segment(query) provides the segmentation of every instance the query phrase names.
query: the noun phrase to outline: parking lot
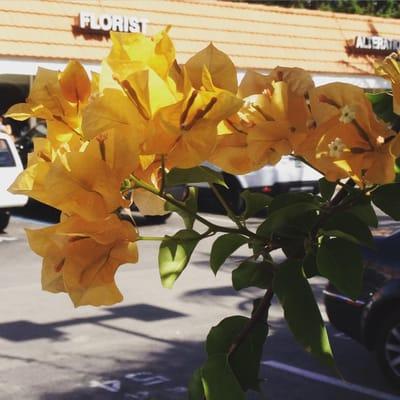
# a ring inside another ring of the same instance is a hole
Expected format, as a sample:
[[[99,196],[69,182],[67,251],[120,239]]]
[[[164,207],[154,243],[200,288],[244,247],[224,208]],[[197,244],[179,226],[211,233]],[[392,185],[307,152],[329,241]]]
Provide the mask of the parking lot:
[[[185,387],[192,371],[204,361],[203,341],[209,329],[226,316],[237,314],[248,315],[257,290],[245,290],[238,293],[231,289],[230,270],[246,253],[240,249],[216,278],[207,266],[211,241],[201,242],[190,264],[172,290],[162,289],[157,272],[157,243],[141,242],[139,264],[123,266],[117,274],[118,284],[125,297],[124,303],[108,308],[74,308],[66,296],[47,293],[40,290],[40,259],[28,249],[23,229],[27,227],[39,227],[48,224],[28,217],[14,217],[5,233],[0,235],[1,270],[0,275],[0,396],[3,400],[139,399],[177,400],[187,398]],[[338,332],[328,324],[328,329],[339,369],[344,379],[334,376],[298,346],[287,329],[279,306],[274,302],[270,312],[270,335],[264,348],[263,365],[261,371],[263,394],[250,394],[249,399],[289,400],[322,399],[400,399],[382,376],[373,355],[351,339]],[[141,234],[149,236],[175,232],[180,226],[180,219],[173,215],[165,225],[146,225],[140,227]],[[321,293],[326,282],[322,279],[313,279],[313,286],[323,310]],[[383,218],[381,228],[390,231],[398,227],[390,221]],[[220,224],[228,223],[221,215],[206,215]]]

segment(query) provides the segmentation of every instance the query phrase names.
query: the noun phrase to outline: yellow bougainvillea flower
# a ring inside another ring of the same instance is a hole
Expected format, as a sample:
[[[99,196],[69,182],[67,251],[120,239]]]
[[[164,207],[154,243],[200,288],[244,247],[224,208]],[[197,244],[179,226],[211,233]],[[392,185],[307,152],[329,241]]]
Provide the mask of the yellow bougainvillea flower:
[[[255,169],[253,160],[248,150],[247,133],[246,133],[240,129],[242,122],[239,117],[235,115],[230,118],[226,121],[221,122],[218,127],[219,131],[216,141],[216,145],[208,160],[212,163],[218,166],[225,171],[232,174],[245,174]]]
[[[182,96],[174,90],[175,86],[172,83],[172,79],[163,80],[156,72],[150,69],[146,69],[132,73],[124,80],[120,82],[121,86],[131,101],[136,107],[142,116],[147,120],[152,119],[157,111],[161,108],[168,106],[182,99]]]
[[[161,108],[155,116],[155,130],[158,134],[148,146],[153,152],[166,155],[166,163],[169,168],[177,167],[188,168],[198,165],[207,159],[211,155],[216,143],[218,123],[236,113],[242,105],[243,101],[227,90],[218,88],[214,83],[210,73],[205,66],[202,72],[203,85],[200,90],[194,89],[186,77],[188,73],[185,66],[181,69],[183,83],[182,87],[184,99],[169,106]]]
[[[304,96],[308,94],[308,91],[315,87],[315,85],[310,74],[303,69],[295,67],[296,68],[280,67],[279,66],[273,69],[269,75],[263,75],[251,70],[247,71],[239,85],[238,91],[238,95],[243,98],[256,94],[260,94],[265,90],[271,87],[272,82],[283,81],[287,83],[289,91],[296,96]]]
[[[164,215],[168,213],[165,209],[166,200],[159,196],[141,188],[135,188],[132,192],[132,200],[142,215]],[[140,156],[140,163],[138,168],[132,173],[136,178],[150,185],[152,185],[155,190],[160,190],[162,177],[161,167],[161,158],[154,155],[152,156]]]
[[[81,113],[87,103],[90,94],[91,84],[88,76],[82,65],[75,61],[71,61],[62,73],[55,71],[39,68],[26,103],[19,103],[11,107],[6,114],[7,116],[17,120],[25,120],[31,117],[38,117],[46,120],[48,124],[48,137],[54,146],[56,146],[71,142],[76,146],[81,136]]]
[[[136,136],[135,141],[140,144],[144,139],[145,121],[134,105],[122,91],[117,89],[105,89],[103,93],[94,99],[85,110],[83,115],[82,128],[85,140],[90,140],[99,134],[108,132],[112,130],[119,131],[126,135],[133,135],[136,131]],[[135,132],[132,131],[136,127]]]
[[[343,124],[354,123],[360,126],[365,133],[369,137],[376,139],[377,137],[382,135],[382,131],[373,129],[377,120],[372,108],[371,104],[364,94],[363,89],[353,85],[344,83],[331,83],[312,89],[309,93],[312,116],[318,126],[333,117],[338,117]]]
[[[7,112],[7,116],[17,120],[24,120],[32,116],[47,119],[61,118],[66,112],[68,108],[75,108],[71,105],[63,98],[59,84],[58,77],[59,73],[56,71],[50,70],[43,68],[38,68],[37,74],[34,80],[31,90],[27,99],[26,103],[19,103],[11,107]]]
[[[157,144],[154,138],[150,148],[156,153],[165,155],[168,168],[178,167],[181,168],[188,168],[196,166],[200,164],[207,159],[215,145],[217,130],[217,122],[213,120],[208,120],[203,117],[213,105],[212,100],[204,109],[199,109],[192,119],[187,118],[187,110],[193,104],[190,100],[182,101],[159,110],[155,117],[155,130],[159,135],[159,143]]]
[[[86,219],[91,220],[102,218],[121,207],[123,208],[129,205],[127,201],[123,199],[120,192],[121,178],[119,174],[119,170],[114,171],[107,163],[106,159],[107,155],[104,151],[101,140],[94,139],[84,151],[65,153],[65,163],[58,159],[55,160],[46,178],[44,200],[45,203],[59,209],[67,214],[76,214]]]
[[[255,125],[253,128],[249,129],[249,134],[247,138],[249,152],[252,156],[253,162],[257,169],[265,165],[275,165],[280,160],[283,155],[289,155],[292,151],[292,147],[288,138],[290,134],[290,126],[287,121],[265,121],[264,123]]]
[[[264,93],[262,92],[271,86],[272,80],[268,75],[264,75],[256,72],[252,70],[248,70],[243,77],[238,88],[238,96],[241,98],[245,98],[254,95]]]
[[[40,201],[45,200],[45,185],[47,176],[52,164],[57,157],[57,153],[53,148],[49,140],[45,138],[33,138],[34,148],[33,152],[28,154],[28,159],[27,168],[22,172],[19,175],[8,190],[15,194],[25,194]]]
[[[124,161],[118,159],[119,151],[110,152],[115,149],[112,142],[108,148],[109,161],[107,163],[107,148],[103,137],[92,141],[82,146],[81,151],[71,151],[55,156],[35,148],[34,157],[37,162],[30,165],[16,180],[9,190],[14,193],[26,194],[33,198],[58,209],[67,214],[76,214],[86,219],[91,220],[102,218],[121,207],[127,207],[130,203],[123,199],[120,192],[120,188],[123,177],[127,174],[126,166],[120,164]],[[132,169],[137,166],[134,162]]]
[[[296,67],[292,68],[282,67],[278,66],[270,73],[269,77],[275,81],[285,81],[288,85],[289,92],[297,96],[305,96],[309,91],[315,87],[315,85],[310,74],[304,70]]]
[[[247,107],[243,113],[248,121],[247,136],[248,150],[252,157],[255,166],[260,167],[267,164],[273,165],[279,161],[282,155],[291,154],[292,148],[289,138],[291,134],[291,126],[288,115],[288,86],[284,81],[278,82],[273,81],[271,90],[259,95],[249,96],[246,100]]]
[[[170,67],[175,63],[175,49],[171,40],[168,35],[169,28],[149,38],[140,33],[110,33],[113,44],[111,51],[102,66],[100,81],[101,90],[118,87],[122,89],[137,110],[145,120],[150,120],[156,111],[161,107],[166,106],[181,99],[182,97],[176,98],[175,83],[169,76]]]
[[[70,61],[64,71],[60,74],[59,79],[60,88],[64,98],[70,102],[75,103],[86,103],[91,93],[91,83],[89,78],[83,66],[79,62],[75,61]]]
[[[42,267],[42,289],[53,293],[66,292],[61,270],[65,259],[64,248],[69,238],[65,236],[56,235],[57,229],[57,224],[49,227],[36,230],[26,229],[26,232],[30,248],[37,254],[43,258]]]
[[[133,171],[132,164],[136,167],[141,144],[142,144],[152,127],[141,115],[135,106],[122,91],[115,89],[106,89],[103,93],[95,98],[86,108],[83,114],[82,127],[83,135],[86,140],[91,140],[101,135],[107,135],[113,142],[115,147],[126,154],[118,160],[114,159],[121,164],[126,163]]]
[[[209,103],[212,98],[216,99],[215,103],[204,118],[209,119],[221,120],[231,116],[239,110],[243,103],[241,99],[237,96],[238,85],[236,68],[228,55],[218,49],[211,43],[207,47],[199,52],[187,61],[183,68],[183,74],[189,78],[192,87],[201,95],[196,96],[193,107],[189,111],[189,119],[198,108],[203,108]]]
[[[243,100],[239,98],[236,94],[229,91],[223,88],[220,88],[214,84],[213,78],[210,72],[206,66],[204,65],[202,75],[202,89],[199,93],[194,102],[194,107],[190,110],[192,111],[201,106],[202,103],[204,108],[213,98],[217,99],[215,103],[208,113],[203,118],[217,120],[219,121],[230,117],[236,113],[243,105]],[[188,117],[190,118],[190,112]]]
[[[120,264],[137,262],[138,258],[136,243],[138,236],[136,229],[132,224],[126,221],[122,221],[115,215],[110,215],[103,220],[87,221],[77,216],[66,217],[57,225],[37,230],[27,230],[29,244],[34,252],[43,257],[42,278],[42,286],[44,290],[52,292],[67,292],[76,307],[83,305],[110,305],[122,300],[122,296],[115,283],[114,276]]]
[[[140,33],[127,33],[111,32],[112,47],[110,53],[106,59],[107,62],[118,81],[122,81],[128,78],[134,72],[150,69],[154,71],[164,80],[168,77],[170,69],[175,60],[175,48],[168,34],[169,28],[160,32],[152,37],[147,37]]]
[[[229,117],[224,123],[220,124],[216,147],[209,160],[230,173],[246,173],[267,164],[273,164],[279,161],[282,155],[291,153],[310,134],[308,125],[310,118],[310,113],[306,99],[308,92],[314,85],[310,75],[300,68],[289,68],[277,67],[268,76],[252,71],[248,71],[243,78],[238,89],[238,96],[244,98],[246,104],[235,117]],[[233,137],[228,137],[230,133]]]
[[[383,62],[379,62],[375,63],[375,70],[377,74],[391,81],[393,94],[393,110],[396,114],[400,115],[400,58],[398,53],[393,53],[385,58]]]
[[[118,34],[112,35],[113,45],[111,52],[107,59],[108,68],[103,68],[105,76],[99,80],[116,87],[110,80],[109,74],[111,73],[123,92],[113,89],[104,89],[104,93],[84,113],[83,130],[85,137],[89,139],[109,129],[115,129],[136,139],[140,148],[140,154],[150,156],[157,154],[164,155],[168,168],[177,167],[186,168],[198,165],[208,157],[215,145],[217,126],[222,119],[234,113],[240,108],[242,101],[229,91],[237,89],[236,72],[231,61],[233,69],[229,73],[230,84],[220,79],[228,77],[221,69],[226,64],[227,56],[213,47],[208,48],[207,67],[203,67],[197,72],[196,59],[190,60],[186,66],[179,67],[175,59],[175,51],[166,30],[152,38],[147,38],[140,34],[130,35]],[[201,84],[198,88],[191,81],[198,73]],[[110,90],[114,90],[115,101],[109,102]],[[219,82],[214,86],[214,78]],[[115,110],[110,105],[116,104]]]
[[[155,131],[153,119],[158,111],[181,100],[184,96],[175,90],[175,83],[170,77],[165,81],[151,68],[137,70],[126,77],[116,86],[114,80],[112,88],[104,88],[100,96],[88,106],[84,113],[82,128],[85,138],[90,139],[99,134],[113,130],[121,136],[127,136],[145,154],[152,154],[165,152],[169,145],[163,145],[164,137]],[[107,74],[112,71],[103,68],[100,81],[107,82]]]
[[[185,66],[189,74],[190,79],[195,89],[200,89],[203,84],[204,84],[202,76],[204,67],[206,67],[210,74],[213,82],[216,87],[226,90],[236,95],[238,87],[236,68],[230,58],[223,52],[218,49],[211,43],[205,48],[197,53],[186,62]]]
[[[82,144],[82,138],[79,127],[77,130],[72,130],[69,126],[62,122],[55,120],[48,120],[46,124],[47,126],[47,137],[55,149],[61,148],[65,148],[66,144],[70,150],[79,150]],[[79,135],[76,133],[79,132]]]
[[[301,131],[307,131],[307,123],[310,118],[310,113],[307,104],[306,97],[308,93],[314,86],[312,78],[307,72],[300,68],[296,68],[276,67],[267,77],[252,71],[247,72],[242,81],[239,87],[239,95],[242,97],[248,97],[257,94],[261,94],[264,92],[273,91],[273,82],[285,82],[287,89],[287,117],[292,127],[294,127],[298,133]]]
[[[58,208],[69,214],[76,213],[88,219],[95,219],[115,210],[121,207],[125,207],[130,203],[121,197],[120,188],[121,182],[131,174],[138,166],[138,154],[132,150],[129,143],[111,133],[99,136],[82,145],[79,151],[72,150],[66,145],[55,150],[48,139],[40,138],[34,139],[35,146],[33,151],[28,158],[28,166],[18,177],[9,189],[12,193],[25,194],[48,205]]]
[[[394,161],[395,155],[390,142],[394,139],[395,133],[376,117],[368,100],[361,89],[352,85],[339,83],[333,83],[316,88],[310,91],[310,98],[311,110],[317,124],[317,129],[299,148],[299,154],[304,156],[309,162],[326,175],[327,179],[332,181],[346,177],[351,177],[361,186],[373,183],[379,184],[391,182],[394,178]],[[375,167],[381,165],[380,169]]]

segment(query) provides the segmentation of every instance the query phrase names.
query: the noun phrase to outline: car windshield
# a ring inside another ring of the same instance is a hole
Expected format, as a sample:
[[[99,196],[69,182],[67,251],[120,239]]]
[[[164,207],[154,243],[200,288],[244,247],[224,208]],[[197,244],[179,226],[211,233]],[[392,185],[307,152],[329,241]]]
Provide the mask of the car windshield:
[[[2,139],[0,139],[0,167],[11,167],[16,166],[16,165],[15,161],[8,144],[6,140]]]

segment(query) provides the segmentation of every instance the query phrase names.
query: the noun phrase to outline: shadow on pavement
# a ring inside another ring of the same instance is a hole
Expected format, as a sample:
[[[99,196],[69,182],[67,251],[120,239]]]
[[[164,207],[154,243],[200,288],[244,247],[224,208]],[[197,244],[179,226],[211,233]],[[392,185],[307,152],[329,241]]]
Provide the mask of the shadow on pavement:
[[[26,360],[30,365],[38,367],[49,365],[65,370],[64,377],[54,382],[44,382],[38,385],[40,395],[34,399],[45,400],[178,400],[188,399],[185,388],[194,370],[204,362],[206,356],[203,342],[164,338],[162,330],[156,330],[150,335],[139,332],[123,330],[139,338],[148,339],[153,344],[143,358],[138,357],[129,347],[116,353],[104,347],[104,351],[84,355],[85,363],[71,364],[54,359],[49,362],[31,358]],[[307,379],[264,365],[260,371],[266,396],[251,395],[246,399],[303,400],[324,393],[323,399],[332,400],[343,398],[350,400],[361,400],[363,397],[346,389],[326,385],[322,382]],[[345,380],[361,385],[368,385],[385,391],[389,390],[380,373],[370,353],[349,338],[335,337],[336,331],[328,325],[338,367]],[[270,323],[270,333],[264,348],[263,360],[274,360],[289,366],[293,366],[327,376],[334,377],[333,373],[304,351],[293,339],[283,319],[274,317]],[[47,334],[56,338],[55,330],[64,326],[83,323],[91,323],[118,330],[118,327],[107,325],[107,321],[122,317],[135,318],[144,321],[182,317],[186,315],[170,310],[146,304],[105,309],[110,314],[97,317],[67,320],[41,325],[47,329]],[[186,301],[210,298],[206,302],[236,295],[229,286],[220,288],[188,291],[181,298]],[[254,296],[249,297],[247,291],[238,293],[243,299],[239,306],[240,311],[244,303],[250,303]],[[248,310],[240,312],[236,307],[226,314],[249,314]],[[27,328],[19,321],[15,321],[15,328],[23,331]],[[2,334],[5,323],[0,328]],[[211,321],[215,324],[219,321]]]
[[[204,362],[205,356],[202,343],[187,341],[175,341],[162,351],[155,351],[148,353],[145,360],[134,360],[134,353],[131,360],[127,359],[122,360],[109,358],[110,364],[115,366],[113,370],[103,373],[94,370],[87,378],[86,382],[82,382],[78,388],[69,391],[55,390],[44,393],[38,398],[42,400],[151,400],[182,400],[187,399],[187,384],[194,370]]]
[[[57,321],[51,323],[41,324],[24,320],[14,321],[0,324],[0,337],[10,341],[17,342],[45,338],[57,341],[62,340],[66,340],[65,334],[58,329],[68,326],[90,323],[111,329],[147,338],[151,337],[138,333],[106,324],[107,321],[111,321],[120,318],[130,318],[140,320],[146,322],[185,317],[185,314],[152,305],[144,304],[134,304],[136,305],[108,308],[103,309],[110,314],[107,314],[98,316]]]

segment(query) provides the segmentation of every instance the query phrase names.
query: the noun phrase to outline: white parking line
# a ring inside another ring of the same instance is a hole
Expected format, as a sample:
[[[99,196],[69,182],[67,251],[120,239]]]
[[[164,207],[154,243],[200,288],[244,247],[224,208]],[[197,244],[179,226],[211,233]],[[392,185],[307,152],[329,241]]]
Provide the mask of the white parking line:
[[[377,399],[386,400],[400,400],[400,396],[395,395],[368,388],[355,384],[321,374],[299,368],[273,360],[263,361],[262,364],[266,365],[273,368],[281,370],[313,380],[317,381],[362,394],[373,397]]]
[[[32,218],[20,216],[14,216],[13,214],[11,221],[14,220],[21,221],[19,222],[27,223],[31,224],[45,227],[53,224],[54,223],[36,220]]]
[[[233,222],[227,217],[222,215],[208,214],[202,214],[203,218],[204,217],[208,220],[213,221],[218,223],[233,224]]]
[[[339,333],[335,333],[333,336],[340,339],[345,340],[351,341],[352,340],[351,337],[350,337],[345,334],[341,332],[337,332]]]
[[[208,220],[221,224],[230,224],[235,227],[235,224],[226,216],[219,214],[201,213],[202,216]],[[256,224],[258,225],[262,220],[258,218],[249,218],[251,219],[247,220],[247,224],[252,225]]]
[[[17,237],[9,236],[0,236],[0,243],[3,242],[10,242],[18,240]]]

